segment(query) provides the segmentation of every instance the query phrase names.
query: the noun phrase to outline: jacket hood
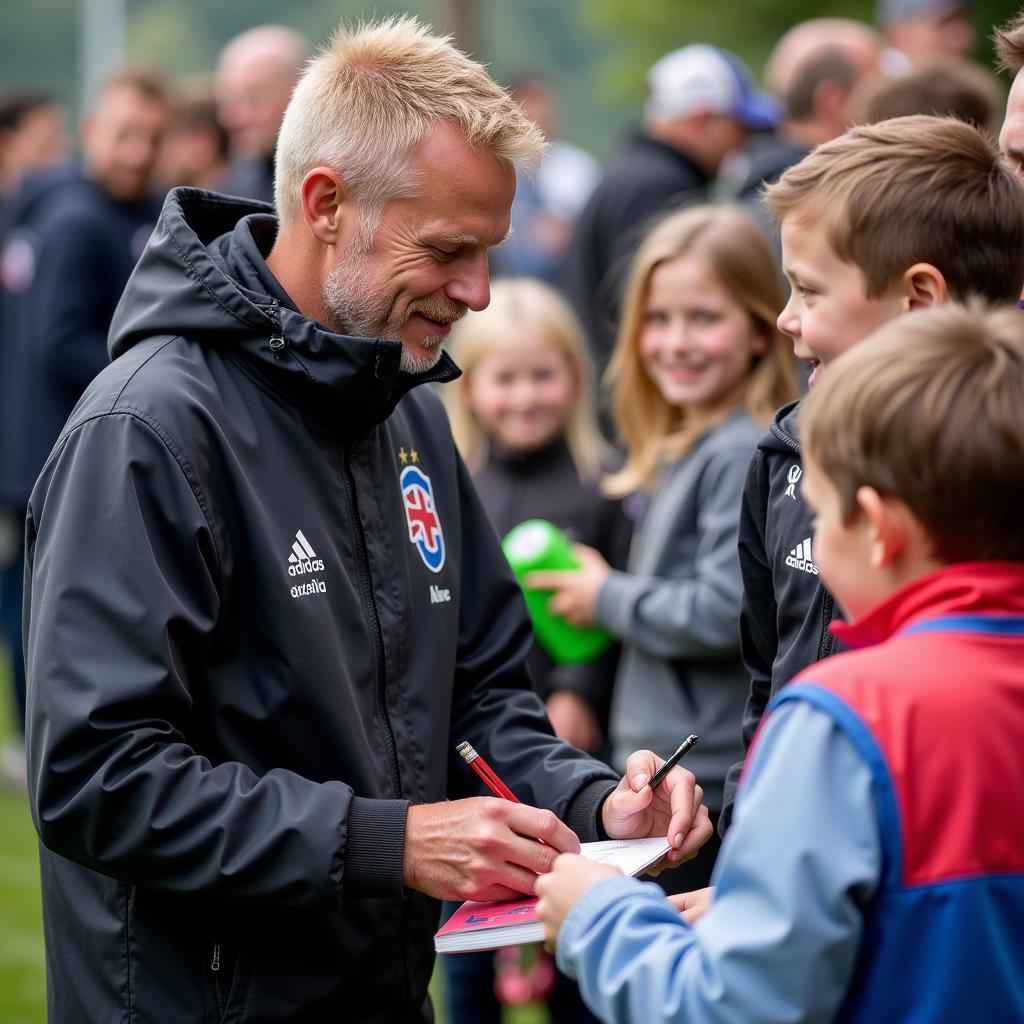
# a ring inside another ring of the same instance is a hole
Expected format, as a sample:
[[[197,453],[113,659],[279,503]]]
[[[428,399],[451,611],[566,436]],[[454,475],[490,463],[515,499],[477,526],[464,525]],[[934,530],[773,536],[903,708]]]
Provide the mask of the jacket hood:
[[[150,240],[128,282],[113,317],[107,346],[113,360],[141,341],[157,335],[182,336],[199,343],[232,350],[254,364],[260,375],[274,387],[300,396],[305,406],[330,418],[371,425],[387,417],[399,399],[417,383],[454,379],[460,372],[446,352],[432,370],[414,375],[399,372],[402,344],[397,340],[339,335],[275,299],[243,288],[230,274],[233,258],[256,231],[274,231],[272,206],[191,188],[177,188],[169,192]]]
[[[775,413],[767,431],[758,442],[758,448],[767,451],[780,451],[790,454],[800,454],[801,448],[797,433],[797,425],[800,401],[796,400],[781,407]]]

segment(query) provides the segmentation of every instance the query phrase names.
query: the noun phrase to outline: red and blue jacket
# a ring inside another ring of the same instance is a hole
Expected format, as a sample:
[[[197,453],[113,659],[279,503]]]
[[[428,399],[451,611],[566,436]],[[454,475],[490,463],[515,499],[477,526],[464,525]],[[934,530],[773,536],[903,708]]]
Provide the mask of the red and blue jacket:
[[[807,701],[831,716],[871,768],[882,853],[881,882],[866,910],[860,953],[840,1019],[861,1021],[1024,1020],[1024,564],[990,562],[950,566],[922,579],[854,625],[834,624],[835,635],[855,650],[807,669],[772,702]]]

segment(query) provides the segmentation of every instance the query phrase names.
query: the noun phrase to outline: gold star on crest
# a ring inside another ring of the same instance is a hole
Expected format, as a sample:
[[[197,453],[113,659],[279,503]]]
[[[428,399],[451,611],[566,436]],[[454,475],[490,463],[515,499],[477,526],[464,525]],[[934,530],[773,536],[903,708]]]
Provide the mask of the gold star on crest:
[[[409,453],[410,460],[414,463],[418,463],[418,453],[415,449],[411,449]]]
[[[408,461],[409,456],[403,445],[398,452],[398,456],[402,464],[405,465]]]

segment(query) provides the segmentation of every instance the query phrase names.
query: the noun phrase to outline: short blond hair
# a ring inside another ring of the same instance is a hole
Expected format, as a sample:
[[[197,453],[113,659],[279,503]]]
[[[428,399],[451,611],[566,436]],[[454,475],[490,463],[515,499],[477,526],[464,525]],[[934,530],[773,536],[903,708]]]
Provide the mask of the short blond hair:
[[[463,458],[474,474],[482,468],[488,455],[489,443],[470,408],[468,394],[474,372],[499,340],[508,338],[528,329],[543,333],[565,357],[575,377],[575,391],[570,405],[565,434],[566,443],[581,478],[594,481],[600,476],[603,458],[610,454],[600,437],[594,407],[594,372],[582,328],[568,303],[550,286],[531,278],[500,279],[492,285],[490,303],[486,309],[469,313],[453,327],[449,351],[464,373],[462,378],[442,389],[442,398],[448,412],[454,438]]]
[[[434,36],[415,17],[396,17],[351,28],[342,23],[328,44],[309,62],[292,95],[281,126],[275,158],[275,201],[283,226],[298,216],[301,184],[308,170],[323,163],[339,172],[368,224],[371,235],[387,202],[413,193],[412,160],[416,149],[438,122],[448,122],[461,131],[469,144],[519,169],[532,170],[544,151],[544,137],[507,92],[493,81],[484,68],[451,45],[451,37]]]
[[[857,519],[857,490],[864,485],[904,502],[932,538],[935,556],[945,562],[996,559],[1024,560],[1024,416],[1024,316],[1018,308],[987,309],[978,301],[966,306],[952,304],[896,318],[832,363],[801,407],[800,432],[806,454],[835,485],[847,524]]]
[[[1024,189],[991,141],[973,126],[952,117],[908,116],[856,127],[842,136],[819,146],[765,190],[765,200],[776,224],[787,218],[821,224],[831,247],[841,259],[858,267],[865,277],[867,296],[878,297],[918,261],[931,264],[943,274],[952,296],[962,301],[974,293],[998,304],[1018,298],[1024,279]]]
[[[680,458],[701,434],[742,408],[765,426],[774,410],[796,396],[791,343],[777,328],[776,321],[784,303],[773,249],[752,217],[739,207],[724,205],[699,205],[669,215],[654,226],[638,248],[629,271],[617,341],[605,378],[611,390],[614,419],[628,454],[622,470],[606,479],[605,488],[610,495],[622,496],[638,489],[652,489],[662,461]],[[694,256],[705,261],[710,271],[750,317],[753,327],[765,338],[765,353],[756,357],[750,372],[733,394],[724,396],[715,412],[699,418],[685,415],[665,399],[644,367],[639,348],[651,276],[663,264],[684,256]]]

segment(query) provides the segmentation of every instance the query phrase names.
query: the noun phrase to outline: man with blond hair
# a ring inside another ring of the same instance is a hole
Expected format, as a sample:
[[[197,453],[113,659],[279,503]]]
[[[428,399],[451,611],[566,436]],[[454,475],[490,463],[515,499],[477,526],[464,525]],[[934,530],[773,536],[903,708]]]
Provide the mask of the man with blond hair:
[[[305,71],[285,116],[277,152],[278,222],[265,206],[187,188],[173,191],[111,326],[112,365],[94,381],[68,423],[30,498],[28,618],[30,797],[40,834],[51,1022],[127,1019],[164,1024],[221,1020],[316,1022],[426,1020],[438,899],[495,899],[529,891],[557,854],[597,837],[667,836],[673,862],[690,857],[711,832],[699,786],[678,766],[655,794],[645,783],[660,760],[648,751],[632,756],[625,779],[554,737],[523,667],[531,636],[522,600],[455,449],[439,400],[426,385],[458,374],[441,345],[453,321],[488,302],[487,250],[507,233],[516,167],[529,167],[543,149],[537,130],[480,66],[409,18],[341,30]],[[463,739],[478,747],[523,803],[486,798],[452,749]]]

